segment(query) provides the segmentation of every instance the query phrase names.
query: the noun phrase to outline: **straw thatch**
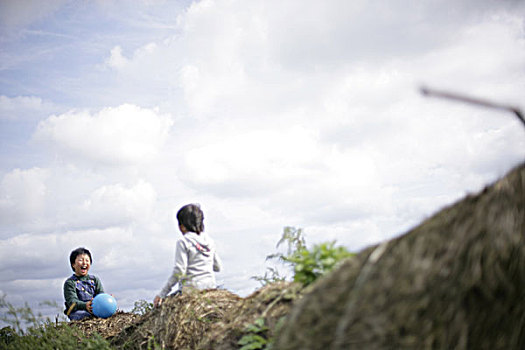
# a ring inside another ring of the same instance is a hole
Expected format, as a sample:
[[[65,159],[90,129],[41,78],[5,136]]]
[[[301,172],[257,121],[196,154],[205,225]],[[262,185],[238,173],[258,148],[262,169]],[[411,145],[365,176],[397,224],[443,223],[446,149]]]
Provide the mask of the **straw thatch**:
[[[525,163],[502,179],[477,195],[472,195],[441,211],[404,235],[379,245],[368,248],[346,262],[338,269],[315,284],[310,292],[295,305],[275,344],[276,349],[525,349]]]
[[[106,339],[110,340],[116,336],[125,328],[129,326],[138,320],[140,316],[135,314],[119,311],[112,316],[106,319],[98,318],[93,317],[79,321],[71,321],[69,326],[75,327],[82,331],[87,337],[97,333]]]
[[[117,348],[132,349],[147,349],[159,346],[164,349],[195,349],[197,344],[201,341],[214,322],[223,318],[226,313],[231,312],[240,297],[226,290],[212,290],[198,291],[194,290],[180,295],[166,298],[160,307],[146,314],[134,324],[122,331],[112,342]]]
[[[287,282],[278,282],[261,288],[244,299],[226,290],[188,291],[181,295],[166,298],[160,307],[152,310],[142,316],[129,313],[119,312],[107,319],[93,318],[70,322],[70,325],[78,328],[87,336],[98,333],[118,349],[150,349],[159,347],[163,349],[231,349],[240,348],[238,342],[246,332],[247,326],[262,318],[267,329],[262,336],[268,339],[273,338],[278,324],[288,313],[294,301],[301,296],[302,287],[298,284]]]
[[[277,324],[287,315],[294,301],[298,299],[301,295],[301,285],[295,283],[285,282],[281,282],[268,285],[256,291],[249,296],[238,301],[233,310],[225,315],[220,321],[213,325],[200,344],[199,343],[197,349],[208,349],[223,350],[239,348],[238,342],[245,333],[246,327],[255,323],[256,319],[262,318],[268,330],[264,335],[268,340],[274,337]]]

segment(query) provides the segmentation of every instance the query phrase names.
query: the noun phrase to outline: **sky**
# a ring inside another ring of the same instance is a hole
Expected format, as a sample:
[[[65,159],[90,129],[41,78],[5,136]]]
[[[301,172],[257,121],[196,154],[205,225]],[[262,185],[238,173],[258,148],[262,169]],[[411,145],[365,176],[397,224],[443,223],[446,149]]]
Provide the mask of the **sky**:
[[[185,203],[199,203],[204,212],[206,231],[215,241],[225,269],[216,275],[219,286],[245,297],[260,285],[251,277],[265,274],[265,257],[274,252],[285,226],[302,227],[308,245],[333,240],[352,251],[398,236],[445,207],[497,180],[525,159],[525,129],[511,113],[421,95],[420,88],[424,86],[525,108],[525,3],[511,0],[430,0],[426,1],[328,0],[263,0],[141,1],[0,0],[0,291],[15,306],[26,302],[45,313],[58,313],[37,305],[42,301],[63,302],[62,285],[71,272],[68,258],[71,251],[80,246],[88,248],[94,257],[90,272],[102,280],[105,290],[115,296],[121,309],[129,311],[137,300],[152,301],[168,279],[174,260],[175,241],[180,237],[173,215]]]

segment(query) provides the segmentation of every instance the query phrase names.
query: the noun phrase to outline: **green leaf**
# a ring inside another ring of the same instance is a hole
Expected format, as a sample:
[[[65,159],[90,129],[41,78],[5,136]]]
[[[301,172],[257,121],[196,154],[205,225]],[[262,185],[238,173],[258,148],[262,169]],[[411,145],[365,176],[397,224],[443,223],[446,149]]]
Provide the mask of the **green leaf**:
[[[243,346],[242,349],[261,349],[265,346],[264,345],[268,343],[268,340],[259,335],[255,334],[247,334],[249,335],[244,335],[238,342],[237,344]]]

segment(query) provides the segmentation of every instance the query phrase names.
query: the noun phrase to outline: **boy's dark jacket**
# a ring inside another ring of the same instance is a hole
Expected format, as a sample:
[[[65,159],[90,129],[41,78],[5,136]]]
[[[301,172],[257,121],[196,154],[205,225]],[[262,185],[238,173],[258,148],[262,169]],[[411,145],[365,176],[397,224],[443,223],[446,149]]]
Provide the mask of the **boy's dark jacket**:
[[[82,276],[80,277],[73,274],[64,283],[65,313],[66,313],[74,302],[76,304],[70,312],[78,310],[86,310],[86,306],[87,302],[93,299],[97,295],[104,292],[102,284],[99,278],[93,275]]]

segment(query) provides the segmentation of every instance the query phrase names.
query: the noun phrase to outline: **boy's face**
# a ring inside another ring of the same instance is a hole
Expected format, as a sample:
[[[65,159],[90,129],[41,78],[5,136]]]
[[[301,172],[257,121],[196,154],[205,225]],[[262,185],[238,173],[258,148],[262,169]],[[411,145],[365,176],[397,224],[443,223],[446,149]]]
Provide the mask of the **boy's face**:
[[[90,267],[91,261],[88,255],[86,254],[79,254],[76,258],[74,263],[72,266],[77,276],[86,276],[88,273]]]

